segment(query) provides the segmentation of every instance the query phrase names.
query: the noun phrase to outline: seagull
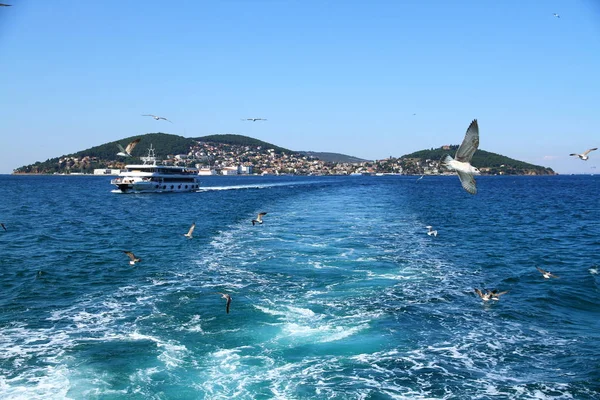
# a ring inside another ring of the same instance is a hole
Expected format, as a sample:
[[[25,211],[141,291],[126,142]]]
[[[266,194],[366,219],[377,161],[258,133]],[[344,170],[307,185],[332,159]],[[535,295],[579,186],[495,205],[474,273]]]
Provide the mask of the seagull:
[[[3,231],[7,231],[7,229],[4,223],[0,223],[0,226],[5,230]]]
[[[0,3],[0,6],[6,7],[13,6],[9,4]]]
[[[477,192],[476,183],[473,174],[480,174],[479,170],[471,165],[470,162],[479,145],[479,132],[477,120],[474,119],[467,130],[464,138],[455,155],[455,160],[450,155],[446,155],[442,160],[442,165],[449,169],[454,170],[457,172],[463,188],[468,192],[475,195]]]
[[[265,121],[268,119],[262,118],[242,118],[242,120],[253,121],[251,122],[261,121]]]
[[[117,145],[120,150],[120,152],[116,154],[119,156],[127,157],[131,157],[131,152],[140,141],[142,139],[138,138],[128,144],[126,148],[123,148],[122,145],[121,145],[117,143]]]
[[[195,222],[194,222],[189,229],[188,233],[187,233],[183,235],[191,239],[193,237],[192,235],[195,228]]]
[[[128,251],[122,251],[126,254],[127,254],[130,259],[129,263],[130,265],[134,265],[135,263],[140,262],[143,260],[141,259],[136,257],[132,252]]]
[[[555,275],[548,271],[546,271],[538,267],[535,268],[542,274],[545,279],[556,278],[558,278],[559,277]]]
[[[152,114],[145,114],[141,116],[149,116],[158,121],[159,120],[165,120],[172,123],[173,122],[164,117],[157,116]]]
[[[430,236],[438,237],[437,236],[437,230],[433,230],[432,227],[433,226],[427,226],[425,227],[429,229],[428,230],[427,234]]]
[[[553,13],[553,16],[557,18],[560,18],[560,15],[556,13]]]
[[[424,175],[422,175],[416,180],[417,182],[420,181],[422,178],[423,180]]]
[[[589,159],[589,157],[587,154],[593,151],[597,150],[597,148],[590,148],[581,154],[573,153],[570,154],[570,156],[576,156],[585,161]]]
[[[474,288],[475,291],[483,301],[488,302],[486,301],[493,300],[497,301],[499,300],[501,295],[508,293],[508,291],[499,292],[496,290],[491,290],[493,291],[486,290],[484,294],[480,289]]]
[[[229,313],[231,301],[232,299],[230,295],[224,293],[218,292],[216,293],[221,294],[222,298],[226,300],[226,313]]]
[[[262,217],[267,214],[266,212],[262,212],[258,214],[257,219],[253,219],[252,222],[253,227],[255,224],[256,223],[263,224],[263,222]]]

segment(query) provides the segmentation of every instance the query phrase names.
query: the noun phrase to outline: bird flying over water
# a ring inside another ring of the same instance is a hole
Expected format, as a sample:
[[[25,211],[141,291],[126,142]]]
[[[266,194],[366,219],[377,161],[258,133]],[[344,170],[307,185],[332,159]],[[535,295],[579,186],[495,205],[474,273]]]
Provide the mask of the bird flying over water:
[[[420,181],[422,178],[423,180],[424,175],[422,175],[416,180],[417,182]]]
[[[253,227],[256,223],[263,224],[262,216],[267,215],[267,213],[266,212],[262,212],[258,214],[257,219],[253,219],[252,222]]]
[[[491,291],[487,290],[484,292],[477,288],[473,289],[479,297],[484,301],[486,302],[490,300],[494,300],[497,301],[499,300],[501,295],[508,293],[508,291],[498,292],[497,290],[493,290]]]
[[[558,278],[559,277],[555,275],[548,271],[546,271],[536,266],[536,268],[542,275],[545,279],[556,278]]]
[[[183,235],[189,238],[190,238],[194,237],[192,235],[195,228],[195,222],[194,222],[189,229],[189,231],[185,234]]]
[[[4,223],[0,223],[0,226],[5,230],[3,231],[7,231],[7,229]]]
[[[457,173],[461,182],[462,187],[468,192],[475,195],[477,192],[476,183],[473,175],[481,173],[476,167],[473,167],[470,163],[472,158],[479,145],[479,132],[477,120],[474,119],[467,130],[464,138],[455,155],[455,160],[450,155],[446,155],[442,160],[442,165],[451,170],[455,170]]]
[[[130,265],[134,265],[135,263],[140,262],[143,260],[141,259],[136,257],[132,252],[128,251],[122,251],[126,254],[127,254],[130,259],[129,263]]]
[[[576,156],[585,161],[589,159],[588,152],[589,154],[592,150],[593,151],[597,150],[597,148],[591,148],[580,154],[575,153],[571,153],[570,156]]]
[[[117,143],[118,148],[120,149],[120,153],[117,153],[118,156],[131,157],[131,153],[135,147],[140,141],[142,139],[138,138],[128,144],[126,148],[123,148],[122,145],[121,145]]]
[[[145,114],[141,116],[149,116],[158,121],[159,120],[165,120],[172,123],[173,122],[164,117],[158,116],[151,114]]]
[[[432,236],[436,237],[437,235],[437,230],[433,230],[432,227],[433,226],[426,226],[426,227],[428,230],[427,234],[430,236],[434,235]]]
[[[230,308],[231,300],[232,300],[231,296],[227,294],[219,292],[216,293],[221,294],[222,298],[226,300],[226,312],[228,315]]]
[[[242,118],[242,120],[255,122],[258,121],[265,121],[268,119],[264,118]]]

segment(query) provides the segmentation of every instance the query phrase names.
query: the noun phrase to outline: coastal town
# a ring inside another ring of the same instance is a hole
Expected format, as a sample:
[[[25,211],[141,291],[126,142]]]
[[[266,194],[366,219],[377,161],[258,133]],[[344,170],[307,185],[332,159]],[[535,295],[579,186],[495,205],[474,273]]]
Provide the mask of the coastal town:
[[[430,175],[451,174],[446,169],[440,166],[440,158],[410,156],[392,157],[373,161],[354,159],[350,161],[340,161],[344,158],[352,158],[335,153],[333,159],[325,160],[309,152],[298,152],[286,151],[276,146],[245,145],[203,141],[194,141],[187,153],[177,154],[168,154],[162,157],[160,161],[163,165],[176,165],[197,168],[200,175],[382,175]],[[54,162],[38,163],[16,169],[14,174],[75,174],[118,175],[126,164],[139,163],[138,159],[124,159],[120,157],[110,160],[92,155],[84,155],[80,154],[60,157]],[[495,175],[512,175],[517,174],[536,175],[540,174],[539,170],[528,170],[518,169],[508,164],[480,168],[482,174]],[[438,149],[453,154],[456,150],[446,144]],[[320,155],[325,153],[314,153]]]

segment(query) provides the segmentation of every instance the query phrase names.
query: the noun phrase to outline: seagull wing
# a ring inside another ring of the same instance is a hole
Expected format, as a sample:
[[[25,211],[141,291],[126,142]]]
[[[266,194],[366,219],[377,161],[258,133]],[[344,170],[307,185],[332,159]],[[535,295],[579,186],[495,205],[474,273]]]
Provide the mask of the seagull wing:
[[[140,141],[142,139],[138,138],[128,144],[125,150],[126,153],[131,154],[132,151],[135,147]]]
[[[155,117],[157,117],[155,115],[151,114],[144,114],[141,116],[150,116],[154,118]]]
[[[538,267],[536,267],[537,270],[542,274],[544,274],[548,272]]]
[[[592,148],[587,150],[581,155],[586,155],[592,151],[594,151],[598,149],[596,148]]]
[[[7,229],[4,223],[0,223],[0,224],[5,231],[7,231]]]
[[[226,296],[227,301],[226,302],[226,312],[228,315],[230,308],[231,300],[231,296],[227,295],[229,296]]]
[[[125,148],[123,148],[123,146],[121,144],[117,143],[118,149],[119,147],[120,152],[125,153]]]
[[[579,154],[574,153],[572,153],[568,155],[572,156],[579,156]]]
[[[195,228],[195,223],[193,223],[190,228],[187,234],[185,235],[187,236],[191,236]]]
[[[473,175],[468,173],[467,173],[457,170],[457,173],[461,182],[462,187],[468,192],[472,194],[476,194],[477,193],[476,182]]]
[[[474,290],[479,297],[483,298],[484,296],[480,289],[475,288]]]
[[[128,257],[132,260],[130,261],[134,261],[136,257],[135,256],[132,252],[128,251],[123,251],[124,253],[128,255]]]
[[[455,158],[457,161],[466,162],[470,162],[474,153],[478,149],[479,143],[479,132],[477,120],[475,118],[471,123],[467,130],[463,141],[456,153]]]

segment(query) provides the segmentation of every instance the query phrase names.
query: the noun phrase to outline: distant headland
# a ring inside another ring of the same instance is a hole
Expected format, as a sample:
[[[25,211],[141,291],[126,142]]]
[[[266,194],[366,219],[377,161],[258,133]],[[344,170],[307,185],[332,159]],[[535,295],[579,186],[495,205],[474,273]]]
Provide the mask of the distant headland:
[[[255,174],[333,175],[370,174],[436,175],[449,173],[440,166],[439,160],[446,154],[454,155],[459,145],[449,145],[427,150],[422,150],[399,157],[391,157],[379,160],[366,160],[342,154],[308,151],[295,151],[287,149],[243,135],[222,134],[191,138],[162,133],[148,133],[107,143],[74,153],[19,167],[14,170],[12,174],[94,174],[115,172],[125,167],[126,164],[139,163],[151,143],[164,164],[193,166],[216,173],[229,174],[233,171]],[[478,150],[473,157],[472,164],[480,169],[483,175],[556,175],[552,169],[527,163],[494,153]],[[118,145],[125,146],[137,137],[141,140],[132,152],[132,157],[126,159],[117,155]]]

